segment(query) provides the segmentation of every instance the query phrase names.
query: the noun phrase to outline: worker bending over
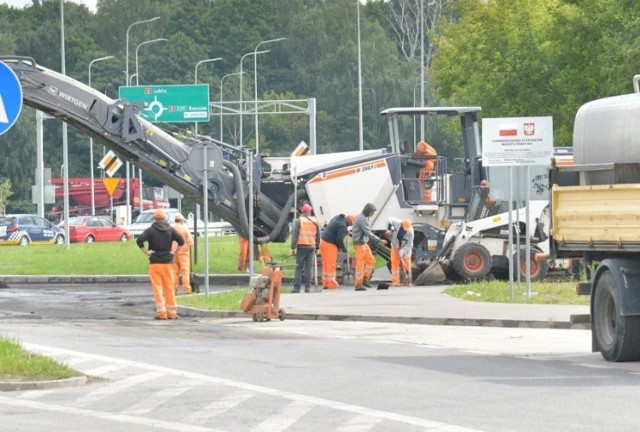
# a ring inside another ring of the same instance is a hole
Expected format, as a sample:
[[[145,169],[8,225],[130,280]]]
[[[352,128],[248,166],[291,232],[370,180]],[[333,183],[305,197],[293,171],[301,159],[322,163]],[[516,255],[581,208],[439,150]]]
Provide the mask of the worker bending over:
[[[320,249],[322,260],[322,269],[323,289],[338,289],[339,285],[336,278],[337,261],[339,251],[348,253],[344,240],[347,234],[347,230],[348,226],[352,226],[355,219],[355,215],[349,215],[339,214],[330,220],[328,224],[321,234]]]
[[[352,228],[352,236],[356,256],[355,275],[355,291],[364,291],[372,286],[368,283],[371,278],[376,261],[368,244],[371,239],[377,242],[383,242],[383,240],[376,236],[371,230],[369,223],[369,218],[374,214],[377,209],[372,203],[367,203],[360,214],[357,215]]]
[[[414,232],[411,221],[407,219],[402,220],[392,217],[388,221],[388,234],[391,245],[391,281],[392,285],[411,285],[411,265],[414,236]]]

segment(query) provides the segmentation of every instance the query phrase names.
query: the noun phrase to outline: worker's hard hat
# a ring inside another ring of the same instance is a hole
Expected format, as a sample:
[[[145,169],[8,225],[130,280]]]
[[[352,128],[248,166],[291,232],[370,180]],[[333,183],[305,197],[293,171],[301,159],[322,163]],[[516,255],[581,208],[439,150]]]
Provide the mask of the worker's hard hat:
[[[181,213],[177,213],[174,217],[174,221],[184,221],[184,217]]]
[[[156,209],[153,216],[155,220],[166,220],[166,214],[164,210],[162,209]]]
[[[354,214],[350,214],[346,216],[346,220],[348,225],[353,225],[353,224],[355,220],[355,216]]]
[[[417,145],[416,150],[419,152],[424,152],[428,151],[429,145],[426,141],[421,141],[417,143]]]
[[[407,219],[404,219],[401,224],[401,225],[404,230],[408,230],[410,229],[412,225],[411,220]]]
[[[301,212],[304,214],[308,215],[311,214],[312,210],[312,207],[308,204],[304,204],[301,208]]]

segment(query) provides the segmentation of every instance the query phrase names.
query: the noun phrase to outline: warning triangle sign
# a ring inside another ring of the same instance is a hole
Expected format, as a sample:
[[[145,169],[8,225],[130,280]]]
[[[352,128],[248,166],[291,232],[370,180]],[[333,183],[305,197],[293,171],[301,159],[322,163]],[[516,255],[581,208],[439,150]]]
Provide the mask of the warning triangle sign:
[[[120,178],[106,178],[106,177],[102,179],[109,196],[111,197],[115,191],[120,181]]]

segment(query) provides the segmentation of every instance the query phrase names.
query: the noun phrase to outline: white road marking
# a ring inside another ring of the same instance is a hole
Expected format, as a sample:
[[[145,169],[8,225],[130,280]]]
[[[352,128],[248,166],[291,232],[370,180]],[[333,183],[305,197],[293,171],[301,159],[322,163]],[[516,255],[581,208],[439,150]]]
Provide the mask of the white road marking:
[[[36,401],[22,400],[11,397],[6,397],[0,396],[0,404],[24,408],[28,408],[32,410],[38,410],[54,412],[70,415],[81,415],[87,417],[117,422],[137,425],[141,425],[157,429],[163,429],[171,431],[184,432],[226,432],[219,429],[213,429],[209,427],[204,427],[149,418],[138,417],[109,412],[104,412],[80,408],[66,406],[62,406],[50,403],[44,403]]]
[[[88,370],[84,370],[83,373],[93,376],[103,377],[109,373],[123,369],[126,366],[122,365],[107,364],[103,366]]]
[[[225,396],[220,399],[213,402],[201,409],[193,412],[186,420],[191,423],[199,424],[203,424],[208,420],[229,410],[255,395],[255,393],[243,390],[237,390],[230,394]]]
[[[441,432],[482,432],[477,429],[473,429],[421,418],[354,405],[312,396],[305,395],[223,378],[219,378],[186,371],[104,356],[78,352],[40,345],[24,343],[23,346],[29,350],[41,352],[47,355],[55,355],[64,354],[82,356],[96,360],[120,364],[151,371],[150,373],[139,375],[118,385],[112,385],[106,386],[95,392],[93,397],[98,399],[107,394],[113,394],[127,387],[131,386],[136,378],[141,382],[169,374],[197,380],[217,385],[230,387],[253,392],[282,398],[306,404],[310,404],[355,414],[375,417],[386,420],[422,427]],[[92,399],[89,403],[96,401]]]
[[[138,403],[121,412],[124,414],[134,414],[138,415],[147,413],[155,409],[160,405],[182,394],[193,387],[179,387],[177,388],[166,388],[150,396],[146,396]]]
[[[298,421],[298,420],[315,407],[310,404],[295,401],[283,407],[275,413],[264,420],[253,428],[252,430],[258,432],[276,432],[283,431]]]
[[[382,419],[367,416],[357,415],[352,418],[347,422],[342,425],[341,427],[336,429],[336,432],[365,432],[373,429],[376,425],[382,421]]]
[[[142,374],[136,375],[121,380],[106,384],[77,401],[76,405],[85,406],[95,403],[108,396],[116,394],[128,388],[144,382],[162,377],[166,375],[166,373],[156,372],[150,372]]]

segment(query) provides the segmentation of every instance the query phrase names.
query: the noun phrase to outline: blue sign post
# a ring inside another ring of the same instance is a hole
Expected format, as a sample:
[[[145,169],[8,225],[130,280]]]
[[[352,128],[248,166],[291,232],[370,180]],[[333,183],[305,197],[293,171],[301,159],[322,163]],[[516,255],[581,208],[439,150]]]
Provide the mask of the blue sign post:
[[[0,61],[0,136],[11,128],[16,121],[20,114],[22,106],[22,89],[19,81],[13,70]]]

